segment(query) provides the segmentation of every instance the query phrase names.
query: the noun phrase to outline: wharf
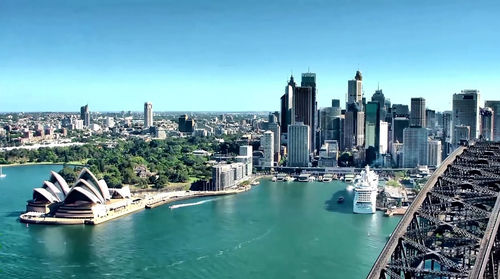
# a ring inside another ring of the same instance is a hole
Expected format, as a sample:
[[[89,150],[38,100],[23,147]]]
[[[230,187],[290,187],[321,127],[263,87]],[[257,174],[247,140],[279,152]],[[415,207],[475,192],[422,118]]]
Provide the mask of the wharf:
[[[402,216],[403,215],[406,213],[407,207],[400,207],[392,209],[387,209],[385,213],[386,216],[400,215]]]

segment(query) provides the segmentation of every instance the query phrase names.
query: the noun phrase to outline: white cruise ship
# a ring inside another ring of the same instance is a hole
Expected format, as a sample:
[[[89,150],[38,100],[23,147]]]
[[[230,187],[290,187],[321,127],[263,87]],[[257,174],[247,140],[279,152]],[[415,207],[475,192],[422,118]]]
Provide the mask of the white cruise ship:
[[[376,201],[378,188],[378,181],[379,177],[375,172],[370,170],[369,166],[366,166],[365,170],[361,171],[360,175],[356,177],[354,184],[355,190],[354,188],[355,193],[353,201],[353,212],[356,213],[366,214],[369,213],[375,213],[376,209]]]

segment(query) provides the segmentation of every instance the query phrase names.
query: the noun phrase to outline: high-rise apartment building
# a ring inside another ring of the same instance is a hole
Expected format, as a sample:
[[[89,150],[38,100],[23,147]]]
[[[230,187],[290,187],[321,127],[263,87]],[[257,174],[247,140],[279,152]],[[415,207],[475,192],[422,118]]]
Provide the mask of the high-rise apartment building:
[[[260,140],[260,144],[263,151],[263,157],[261,160],[261,167],[273,167],[274,165],[274,132],[270,131],[266,131],[263,135]]]
[[[292,167],[306,167],[309,165],[310,143],[310,127],[303,123],[299,122],[294,124],[289,125],[288,130],[288,161],[287,166]]]
[[[280,126],[279,124],[275,122],[272,122],[268,124],[268,130],[273,132],[273,149],[274,153],[273,158],[274,162],[279,162],[280,160],[280,135]]]
[[[153,107],[151,102],[146,102],[144,105],[144,128],[148,128],[153,126]]]
[[[296,84],[292,75],[286,87],[285,88],[285,93],[281,98],[281,109],[280,118],[281,132],[283,133],[287,133],[288,125],[292,124],[294,117],[292,109],[293,105],[293,98],[296,85]]]
[[[411,98],[411,102],[410,121],[410,127],[418,127],[425,128],[426,126],[426,108],[425,99],[423,98]]]
[[[478,90],[462,90],[461,93],[457,93],[453,95],[453,109],[452,113],[453,117],[452,121],[454,126],[468,126],[470,129],[470,139],[475,139],[479,138],[480,132],[480,125],[479,104],[480,94]]]

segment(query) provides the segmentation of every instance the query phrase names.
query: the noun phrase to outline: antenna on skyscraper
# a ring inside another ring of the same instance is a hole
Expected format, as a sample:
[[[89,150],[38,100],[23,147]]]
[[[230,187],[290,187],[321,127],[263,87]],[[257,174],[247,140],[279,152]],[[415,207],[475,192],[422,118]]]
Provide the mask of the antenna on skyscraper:
[[[379,91],[380,90],[379,87],[379,81],[378,83],[377,90]]]

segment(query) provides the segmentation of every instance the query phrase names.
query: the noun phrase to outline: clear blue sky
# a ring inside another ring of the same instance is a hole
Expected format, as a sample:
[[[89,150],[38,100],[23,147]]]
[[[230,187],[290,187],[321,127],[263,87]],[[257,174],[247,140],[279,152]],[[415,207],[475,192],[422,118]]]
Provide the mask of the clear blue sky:
[[[298,77],[309,68],[317,74],[319,107],[328,106],[331,98],[340,98],[344,103],[348,79],[352,79],[358,67],[363,72],[365,96],[371,97],[378,83],[393,103],[408,103],[411,96],[425,97],[429,108],[441,110],[451,109],[451,95],[463,89],[480,89],[482,101],[486,99],[500,99],[500,1],[429,0],[411,1],[394,0],[322,1],[295,1],[175,0],[49,0],[0,0],[0,111],[76,111],[87,102],[94,111],[142,110],[144,101],[152,101],[156,110],[225,110],[238,111],[279,109],[279,100],[291,71]]]

